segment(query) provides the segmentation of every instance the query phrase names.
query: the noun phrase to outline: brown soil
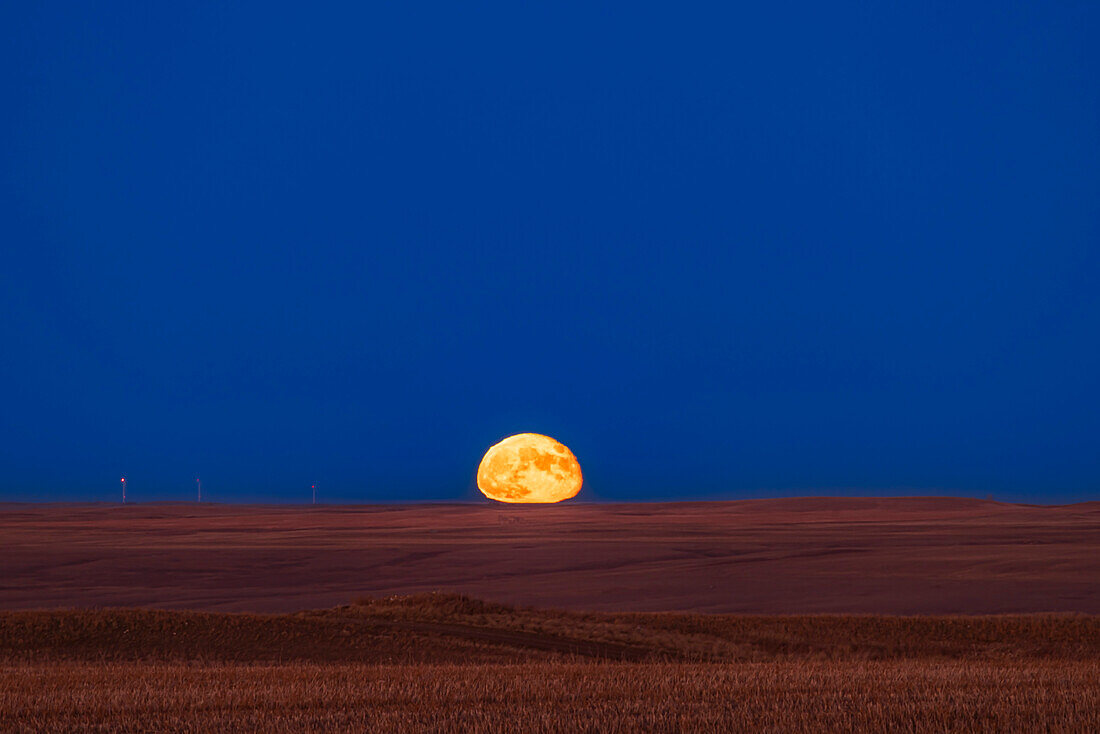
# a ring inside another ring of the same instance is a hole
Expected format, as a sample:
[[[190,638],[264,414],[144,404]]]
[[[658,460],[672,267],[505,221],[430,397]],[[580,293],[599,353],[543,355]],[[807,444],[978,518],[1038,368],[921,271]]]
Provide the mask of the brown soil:
[[[130,609],[30,611],[0,612],[0,664],[52,661],[160,661],[421,664],[562,662],[572,660],[729,663],[786,660],[920,660],[1100,661],[1100,617],[1092,615],[900,616],[857,615],[762,616],[667,613],[603,613],[511,607],[451,594],[425,594],[406,597],[368,598],[336,608],[277,615]]]
[[[454,591],[503,602],[591,610],[783,613],[979,614],[1045,612],[1100,612],[1100,502],[1063,506],[1032,506],[949,498],[848,499],[806,498],[736,502],[545,506],[457,505],[326,506],[311,507],[160,504],[121,505],[0,505],[0,609],[142,605],[182,609],[276,612],[335,606],[355,596]]]
[[[0,730],[16,732],[109,731],[398,731],[402,732],[705,731],[1098,731],[1100,721],[1100,617],[1081,615],[909,617],[855,616],[739,616],[659,613],[586,613],[510,607],[453,595],[429,594],[402,598],[364,599],[338,608],[277,615],[129,609],[0,612]]]

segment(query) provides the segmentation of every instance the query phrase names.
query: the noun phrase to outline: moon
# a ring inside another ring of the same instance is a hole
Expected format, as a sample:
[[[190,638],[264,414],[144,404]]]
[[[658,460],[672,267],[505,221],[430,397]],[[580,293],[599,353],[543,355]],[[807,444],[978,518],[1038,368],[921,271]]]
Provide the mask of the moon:
[[[579,463],[567,447],[554,439],[544,435],[532,433],[521,433],[509,437],[490,447],[480,463],[477,474],[477,486],[487,498],[508,503],[555,503],[575,496],[581,488],[583,480]]]

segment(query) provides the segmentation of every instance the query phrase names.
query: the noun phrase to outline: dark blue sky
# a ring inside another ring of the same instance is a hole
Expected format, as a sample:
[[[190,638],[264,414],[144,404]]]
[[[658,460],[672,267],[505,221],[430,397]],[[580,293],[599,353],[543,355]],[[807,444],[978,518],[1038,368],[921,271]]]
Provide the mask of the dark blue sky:
[[[196,472],[212,500],[304,500],[314,479],[328,499],[375,501],[472,499],[475,468],[484,448],[510,432],[547,432],[572,447],[586,472],[588,498],[621,500],[759,496],[781,493],[954,493],[1052,502],[1100,497],[1100,115],[1097,54],[1100,6],[1089,2],[651,4],[271,3],[53,3],[7,3],[0,12],[0,242],[0,499],[112,499],[125,472],[135,499],[190,498]]]

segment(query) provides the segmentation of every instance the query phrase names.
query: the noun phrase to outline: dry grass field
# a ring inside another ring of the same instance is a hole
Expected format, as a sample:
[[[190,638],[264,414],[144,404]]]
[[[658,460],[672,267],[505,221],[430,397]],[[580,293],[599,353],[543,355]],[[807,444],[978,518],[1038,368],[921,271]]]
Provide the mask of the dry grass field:
[[[1093,661],[1028,663],[904,660],[900,661],[772,662],[733,664],[534,663],[485,665],[240,664],[134,663],[77,664],[57,663],[4,668],[0,680],[0,730],[15,732],[109,731],[420,732],[699,731],[1100,732],[1100,664]]]
[[[287,507],[197,505],[6,505],[0,511],[0,732],[126,731],[389,731],[492,732],[539,731],[959,731],[1100,731],[1100,565],[1100,503],[1044,507],[939,498],[813,499],[643,505]]]
[[[969,617],[771,616],[573,612],[510,607],[447,593],[398,598],[367,598],[337,608],[276,615],[126,609],[1,613],[0,618],[0,731],[427,731],[460,732],[558,731],[1100,731],[1100,618],[1088,615],[1037,615]]]
[[[339,605],[358,594],[385,595],[446,590],[509,603],[591,610],[784,614],[801,613],[972,614],[1100,611],[1100,502],[1063,506],[1032,506],[953,498],[801,498],[729,502],[527,506],[453,505],[314,507],[210,505],[0,505],[0,546],[4,551],[0,591],[0,609],[106,606],[140,606],[227,611],[284,612]]]
[[[637,662],[766,662],[780,660],[909,660],[918,659],[1024,661],[1030,660],[1083,661],[1100,660],[1100,616],[1086,615],[919,616],[905,617],[863,615],[759,616],[664,613],[593,613],[513,607],[451,594],[427,594],[408,597],[365,598],[341,607],[279,615],[130,609],[100,610],[14,611],[0,613],[0,660],[12,662],[79,661],[311,662],[316,663],[429,664],[600,661]]]

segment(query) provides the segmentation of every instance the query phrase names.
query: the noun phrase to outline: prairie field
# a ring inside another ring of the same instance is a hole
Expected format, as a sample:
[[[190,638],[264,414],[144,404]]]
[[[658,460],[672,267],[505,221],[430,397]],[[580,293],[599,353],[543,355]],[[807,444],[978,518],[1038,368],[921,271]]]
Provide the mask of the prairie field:
[[[0,681],[0,729],[16,732],[117,731],[338,731],[540,732],[563,731],[892,731],[901,732],[1100,731],[1100,664],[1094,662],[975,662],[928,660],[889,661],[790,661],[726,664],[614,663],[544,663],[444,665],[108,663],[46,663],[4,668]]]
[[[987,614],[1100,611],[1100,502],[1060,506],[1036,506],[957,498],[801,498],[722,502],[529,505],[450,504],[446,505],[302,506],[191,504],[12,504],[0,506],[0,546],[5,550],[0,609],[79,607],[153,607],[215,611],[285,612],[340,605],[358,594],[403,595],[441,590],[514,604],[602,611],[685,611],[748,614]]]
[[[341,607],[278,615],[127,609],[0,612],[0,730],[23,732],[100,731],[407,731],[474,732],[548,731],[1100,731],[1100,618],[1089,615],[941,616],[900,617],[863,615],[754,616],[657,613],[591,613],[509,606],[449,593],[365,599]]]
[[[1044,507],[944,498],[870,499],[805,498],[738,502],[506,507],[476,505],[309,507],[194,505],[7,505],[0,514],[0,546],[5,549],[0,593],[0,732],[127,731],[371,731],[510,732],[523,731],[953,731],[1100,732],[1100,503]]]

